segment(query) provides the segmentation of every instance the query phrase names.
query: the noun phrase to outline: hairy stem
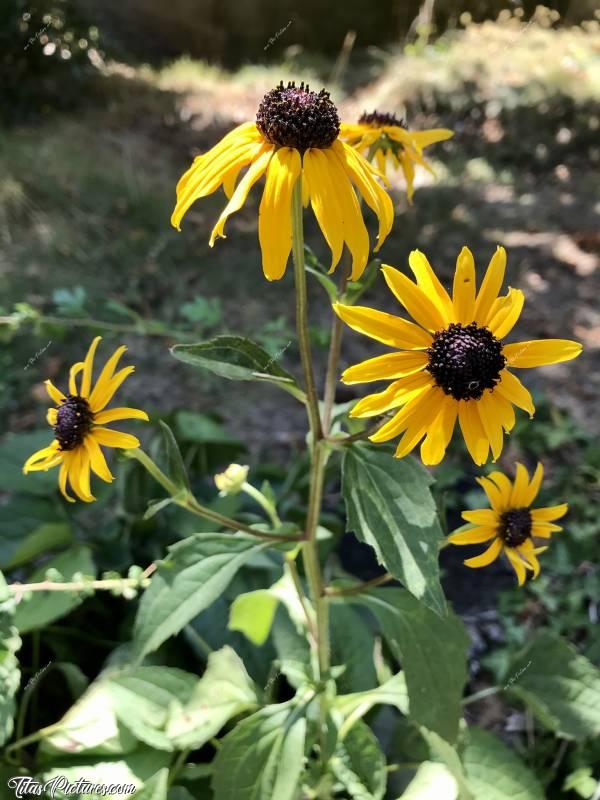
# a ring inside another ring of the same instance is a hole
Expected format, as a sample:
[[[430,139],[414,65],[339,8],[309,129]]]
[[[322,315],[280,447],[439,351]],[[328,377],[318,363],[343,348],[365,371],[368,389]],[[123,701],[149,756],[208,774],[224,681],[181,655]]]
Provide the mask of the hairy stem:
[[[330,432],[337,380],[338,365],[341,349],[341,345],[343,330],[343,324],[341,319],[334,313],[331,329],[331,334],[324,393],[323,410],[323,428],[326,435]],[[338,291],[338,299],[344,294],[347,287],[349,263],[344,263],[341,268],[341,274],[340,283]]]

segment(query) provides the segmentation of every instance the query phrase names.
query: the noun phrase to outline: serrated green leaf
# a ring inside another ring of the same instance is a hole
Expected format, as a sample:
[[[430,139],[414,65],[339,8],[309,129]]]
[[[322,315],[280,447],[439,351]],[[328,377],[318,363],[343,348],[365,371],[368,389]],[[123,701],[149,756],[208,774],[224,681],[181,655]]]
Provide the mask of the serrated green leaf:
[[[23,598],[18,604],[15,615],[15,624],[21,633],[25,633],[42,628],[54,621],[66,615],[83,602],[86,593],[81,593],[62,591],[40,591]],[[94,577],[96,572],[90,549],[84,546],[77,545],[46,562],[29,576],[28,582],[32,583],[44,581],[47,570],[51,568],[57,570],[63,577],[65,581],[70,581],[75,574],[80,573],[86,576]]]
[[[386,790],[386,761],[376,738],[367,725],[361,721],[357,721],[352,727],[342,741],[338,743],[335,754],[330,763],[332,771],[354,800],[382,800]]]
[[[517,697],[527,705],[542,724],[564,737],[579,740],[600,735],[600,671],[565,640],[550,631],[542,631],[510,665],[505,688],[510,694]]]
[[[458,785],[452,774],[443,764],[428,761],[420,764],[415,775],[406,789],[398,800],[458,800]]]
[[[383,635],[394,656],[403,666],[409,696],[409,714],[415,721],[452,742],[456,740],[462,709],[461,700],[467,677],[467,651],[469,640],[461,620],[451,612],[442,620],[405,590],[389,588],[376,590],[351,598],[351,602],[357,602],[369,608],[378,620]],[[440,658],[440,647],[443,647],[443,658]]]
[[[155,650],[168,638],[176,634],[197,615],[209,606],[220,596],[240,567],[269,545],[249,536],[238,534],[211,533],[195,535],[181,541],[169,548],[167,559],[159,563],[149,586],[142,595],[134,628],[134,650],[138,659]]]
[[[216,800],[274,800],[296,800],[299,796],[300,780],[304,765],[304,754],[306,730],[306,720],[301,709],[295,707],[290,702],[266,707],[240,722],[222,741],[214,761],[213,786]]]
[[[357,442],[345,451],[342,468],[343,492],[349,527],[359,539],[373,548],[380,563],[416,597],[440,616],[446,614],[446,603],[439,579],[438,552],[442,534],[434,501],[429,488],[432,481],[426,470],[412,458],[396,459],[384,448],[377,448]]]
[[[254,707],[258,702],[255,688],[245,669],[243,663],[232,648],[227,646],[210,655],[205,673],[194,688],[187,703],[175,713],[171,712],[166,734],[176,749],[198,749],[218,733],[231,718]]]
[[[274,358],[263,348],[251,340],[237,336],[220,336],[205,342],[196,344],[178,344],[171,348],[171,354],[180,361],[206,369],[226,379],[243,381],[254,380],[271,382],[298,397],[304,396],[293,376],[277,364]]]
[[[514,752],[493,734],[475,727],[468,728],[467,743],[462,755],[462,759],[470,791],[476,798],[484,797],[488,800],[544,800],[545,794],[542,786],[538,779],[525,765]]]

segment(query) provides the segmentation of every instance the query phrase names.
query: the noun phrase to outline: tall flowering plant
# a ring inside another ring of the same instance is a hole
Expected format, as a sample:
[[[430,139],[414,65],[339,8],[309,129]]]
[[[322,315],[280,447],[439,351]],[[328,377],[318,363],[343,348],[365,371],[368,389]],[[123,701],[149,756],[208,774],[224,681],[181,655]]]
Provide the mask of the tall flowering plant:
[[[571,360],[582,352],[579,343],[563,339],[509,342],[526,300],[521,289],[503,290],[508,254],[499,246],[478,278],[474,256],[466,246],[458,253],[452,286],[446,287],[423,252],[413,249],[407,262],[412,278],[395,266],[383,265],[379,274],[399,305],[396,315],[358,304],[370,252],[381,248],[394,223],[393,203],[386,188],[386,168],[402,167],[411,200],[415,168],[427,167],[422,148],[451,137],[450,130],[408,131],[393,114],[375,112],[344,125],[327,91],[283,82],[263,97],[254,120],[240,125],[192,163],[177,184],[172,224],[178,229],[192,205],[223,187],[226,203],[210,235],[211,247],[223,233],[228,217],[241,209],[255,183],[265,178],[257,221],[263,272],[268,281],[281,279],[292,257],[302,380],[298,380],[256,343],[233,335],[171,349],[176,359],[231,380],[264,380],[286,391],[305,407],[307,416],[308,501],[305,515],[286,519],[273,491],[253,485],[251,467],[234,463],[213,478],[221,499],[245,494],[262,513],[262,523],[243,523],[195,497],[173,433],[163,425],[170,464],[163,471],[135,437],[104,426],[126,418],[148,421],[144,410],[108,406],[132,368],[116,369],[124,348],[119,348],[92,383],[96,338],[84,359],[71,368],[67,391],[46,382],[54,406],[47,414],[53,440],[25,461],[25,472],[58,469],[58,486],[67,500],[94,501],[92,476],[112,480],[102,447],[117,448],[144,467],[165,492],[150,513],[174,504],[203,520],[202,531],[182,539],[140,575],[71,584],[46,581],[39,591],[142,590],[129,648],[115,668],[100,676],[63,720],[35,736],[44,753],[76,754],[97,763],[95,744],[74,730],[96,735],[88,722],[104,703],[113,711],[111,748],[122,748],[125,734],[155,756],[142,779],[144,796],[170,799],[169,788],[189,779],[215,800],[298,800],[302,798],[383,798],[394,770],[412,780],[405,797],[480,798],[493,787],[498,796],[543,797],[543,790],[529,770],[501,741],[464,723],[461,700],[467,677],[467,638],[463,624],[448,606],[440,581],[439,550],[447,544],[486,547],[465,559],[467,567],[482,567],[505,557],[520,585],[539,576],[541,559],[568,504],[539,505],[536,498],[543,490],[543,465],[530,474],[521,463],[503,473],[493,467],[478,479],[491,507],[462,512],[466,525],[445,537],[430,489],[432,477],[423,465],[440,464],[454,439],[463,439],[473,462],[481,468],[498,459],[516,421],[516,409],[535,415],[531,394],[517,374],[520,370]],[[311,352],[303,219],[310,206],[331,254],[329,272],[339,268],[339,286],[322,270],[318,276],[332,300],[330,350],[321,394]],[[341,482],[348,531],[372,549],[382,567],[381,575],[362,584],[343,570],[333,555],[322,509],[325,486]],[[561,659],[571,674],[588,675],[590,667],[557,640],[530,642],[529,663],[519,682],[520,698],[545,723],[552,715],[539,697],[544,652]],[[390,706],[419,745],[408,769],[383,751],[369,724],[380,704]],[[181,633],[208,655],[202,678],[168,665],[168,641]],[[201,614],[218,614],[227,608],[226,626],[243,637],[239,646],[207,644],[194,627]],[[372,356],[340,373],[339,362],[344,325],[376,342]],[[350,385],[385,381],[385,386],[348,406],[335,404],[338,380]],[[228,592],[245,570],[258,565],[269,579],[231,597]],[[247,653],[273,661],[266,685],[257,684]],[[379,227],[373,243],[364,221],[369,210]],[[191,753],[202,750],[202,770],[192,763]],[[33,740],[12,743],[11,754]],[[499,769],[507,785],[493,784]]]

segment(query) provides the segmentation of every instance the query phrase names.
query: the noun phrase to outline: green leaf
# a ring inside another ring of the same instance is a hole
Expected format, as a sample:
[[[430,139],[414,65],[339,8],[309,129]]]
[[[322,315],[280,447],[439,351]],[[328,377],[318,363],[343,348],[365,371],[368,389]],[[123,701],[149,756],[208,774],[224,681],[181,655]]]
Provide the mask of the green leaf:
[[[330,762],[332,771],[354,800],[382,800],[386,790],[386,765],[385,758],[374,735],[365,723],[358,721],[353,726],[343,740],[339,743],[334,756]]]
[[[528,769],[513,751],[494,735],[476,727],[469,727],[467,745],[463,752],[462,758],[469,788],[475,798],[484,797],[488,800],[544,800],[545,794],[542,786],[535,775]]]
[[[451,612],[442,620],[403,589],[388,588],[375,590],[351,599],[369,608],[378,620],[383,635],[394,656],[403,666],[408,691],[410,716],[418,723],[439,734],[451,742],[455,741],[462,712],[461,700],[467,677],[467,651],[469,640],[461,620]]]
[[[429,488],[432,480],[426,470],[413,458],[394,459],[388,450],[357,443],[348,448],[344,455],[342,468],[344,497],[349,527],[360,541],[370,545],[375,551],[379,562],[415,596],[440,616],[446,614],[446,603],[439,581],[438,552],[442,534],[434,501]]]
[[[377,678],[374,661],[374,640],[372,632],[359,613],[348,605],[340,603],[331,604],[330,612],[331,662],[334,666],[338,664],[345,667],[344,671],[337,680],[338,692],[343,693],[366,691],[377,687]]]
[[[379,687],[366,691],[337,696],[334,701],[334,708],[346,718],[350,717],[354,718],[359,711],[360,718],[370,711],[373,706],[380,704],[394,706],[404,714],[408,714],[408,698],[405,678],[403,673],[399,672]]]
[[[244,667],[243,663],[232,648],[227,646],[210,654],[205,673],[195,687],[188,701],[176,714],[171,713],[166,733],[176,749],[198,749],[215,736],[230,719],[256,705],[258,701],[255,688]]]
[[[167,459],[167,475],[177,487],[180,490],[190,490],[190,486],[184,462],[177,442],[170,428],[163,420],[159,420],[162,431],[165,444]]]
[[[239,441],[233,437],[221,424],[205,414],[201,414],[184,410],[178,410],[175,416],[175,429],[180,438],[186,441],[202,444],[224,444],[240,446]]]
[[[19,664],[16,654],[21,646],[21,640],[13,623],[15,607],[15,598],[8,592],[4,577],[0,571],[0,746],[4,745],[12,736],[14,716],[16,709],[15,697],[20,685],[20,671]]]
[[[241,631],[251,641],[258,646],[262,645],[268,637],[279,601],[277,597],[268,590],[257,590],[239,595],[232,604],[230,612],[229,629]]]
[[[241,721],[221,742],[221,746],[214,761],[213,786],[216,800],[290,800],[298,798],[300,779],[303,771],[306,728],[306,721],[301,709],[294,707],[290,701],[279,705],[266,706],[251,716]]]
[[[22,494],[10,497],[8,501],[0,507],[0,567],[7,571],[33,560],[39,555],[53,549],[64,547],[71,543],[72,537],[70,524],[65,516],[51,499]]]
[[[178,344],[171,348],[172,355],[179,360],[192,365],[204,368],[222,377],[232,380],[255,380],[272,382],[296,396],[303,396],[293,376],[281,367],[267,351],[251,340],[237,336],[220,336],[206,342],[195,344]]]
[[[252,537],[240,534],[211,533],[194,535],[177,543],[169,548],[168,558],[159,563],[150,585],[142,595],[134,628],[134,649],[138,659],[155,650],[168,638],[176,634],[197,615],[213,603],[222,593],[241,566],[266,547],[268,543],[258,541]]]
[[[362,294],[375,284],[381,268],[381,260],[375,257],[366,267],[361,277],[358,281],[349,281],[344,295],[340,302],[350,305],[355,304]]]
[[[305,268],[307,272],[315,276],[321,285],[325,290],[329,298],[332,303],[336,302],[338,298],[338,290],[334,281],[318,269],[310,266],[306,263]]]
[[[541,723],[563,737],[578,740],[600,735],[600,671],[587,659],[578,653],[572,645],[550,631],[542,631],[511,664],[505,689],[525,703]]]
[[[458,785],[452,774],[443,764],[427,761],[420,764],[414,777],[404,792],[398,800],[458,800]]]
[[[166,766],[157,772],[150,780],[146,782],[145,786],[133,795],[134,800],[167,800],[169,769]]]
[[[49,445],[52,440],[52,428],[47,428],[26,433],[7,434],[0,445],[0,475],[2,475],[2,487],[3,491],[18,492],[37,495],[52,495],[58,491],[57,475],[55,470],[41,471],[23,474],[23,465],[29,456],[38,450]]]
[[[54,621],[68,614],[83,602],[86,592],[79,593],[68,591],[42,591],[31,593],[20,601],[17,607],[15,617],[15,624],[21,633],[25,633],[42,628]],[[89,548],[81,545],[77,545],[46,562],[29,576],[28,582],[32,583],[44,581],[47,570],[52,569],[57,570],[66,582],[70,581],[73,577],[79,574],[94,577],[96,571]]]
[[[476,800],[475,796],[471,794],[470,788],[467,784],[464,770],[458,754],[454,748],[448,742],[433,731],[421,726],[420,729],[421,734],[429,747],[431,760],[444,765],[455,780],[459,788],[459,796],[460,800]]]

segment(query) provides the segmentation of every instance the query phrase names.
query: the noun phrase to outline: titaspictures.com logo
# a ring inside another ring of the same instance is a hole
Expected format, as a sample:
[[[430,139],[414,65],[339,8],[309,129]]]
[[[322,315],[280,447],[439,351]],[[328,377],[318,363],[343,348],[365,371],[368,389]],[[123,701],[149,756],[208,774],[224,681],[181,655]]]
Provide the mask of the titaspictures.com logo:
[[[41,797],[46,798],[60,798],[64,797],[83,798],[87,795],[91,798],[102,797],[126,797],[133,794],[137,787],[133,784],[98,784],[84,778],[80,778],[72,782],[65,776],[59,775],[44,783],[28,776],[16,776],[8,780],[8,786],[14,793],[15,798]]]

